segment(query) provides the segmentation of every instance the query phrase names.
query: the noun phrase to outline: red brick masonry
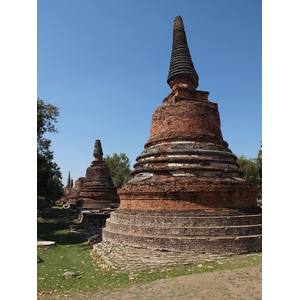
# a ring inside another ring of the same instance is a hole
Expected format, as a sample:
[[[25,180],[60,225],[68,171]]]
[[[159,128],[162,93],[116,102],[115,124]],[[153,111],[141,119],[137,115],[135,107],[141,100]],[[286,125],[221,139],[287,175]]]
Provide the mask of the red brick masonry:
[[[103,231],[103,240],[114,243],[130,245],[139,247],[152,248],[163,250],[184,251],[195,251],[205,253],[243,253],[253,251],[261,250],[261,216],[258,211],[247,212],[233,211],[221,214],[218,210],[204,213],[200,211],[186,212],[177,212],[172,214],[166,211],[145,211],[141,212],[137,211],[123,210],[120,209],[115,212],[111,213],[111,217],[106,221],[106,227]]]
[[[163,105],[157,108],[153,114],[150,137],[145,145],[145,149],[138,157],[132,173],[133,178],[117,191],[120,198],[120,207],[116,212],[112,213],[103,232],[103,240],[114,243],[178,251],[194,251],[210,253],[237,253],[261,250],[261,211],[257,206],[258,187],[255,187],[241,179],[236,157],[228,148],[228,144],[223,140],[220,127],[220,119],[217,105],[208,100],[208,92],[198,91],[193,91],[177,86],[172,91],[163,101]]]
[[[167,82],[172,91],[163,101],[163,105],[157,108],[153,113],[150,138],[145,145],[145,150],[137,157],[132,179],[117,192],[120,197],[120,208],[112,214],[103,231],[103,240],[113,243],[143,247],[177,251],[193,251],[209,253],[237,253],[261,250],[262,241],[261,216],[261,209],[257,207],[258,188],[248,184],[241,178],[236,158],[229,149],[227,142],[223,140],[220,124],[220,118],[217,105],[208,100],[208,92],[197,90],[199,77],[194,67],[188,47],[182,17],[176,16],[174,20],[172,52]]]
[[[110,171],[104,160],[94,160],[88,168],[87,167],[86,176],[79,195],[79,205],[89,210],[97,210],[109,208],[111,204],[116,204],[120,203],[119,197],[118,197],[116,189],[112,182]]]

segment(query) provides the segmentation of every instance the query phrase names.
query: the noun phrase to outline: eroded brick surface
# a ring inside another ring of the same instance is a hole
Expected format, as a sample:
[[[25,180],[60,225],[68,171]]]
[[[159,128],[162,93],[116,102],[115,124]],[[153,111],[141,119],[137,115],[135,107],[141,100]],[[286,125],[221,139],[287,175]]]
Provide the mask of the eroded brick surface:
[[[68,200],[66,204],[68,206],[72,206],[70,205],[76,206],[78,203],[79,195],[85,178],[83,177],[79,177],[75,182],[75,186],[72,188],[71,193],[68,198]]]
[[[220,118],[217,105],[208,99],[209,92],[197,90],[198,79],[190,61],[181,61],[191,57],[187,53],[187,45],[177,45],[186,38],[177,38],[185,31],[181,28],[179,32],[173,32],[177,39],[174,48],[186,50],[172,51],[172,71],[168,81],[172,91],[163,101],[163,105],[155,110],[152,118],[150,138],[145,144],[145,149],[138,157],[132,173],[132,179],[119,189],[120,207],[107,222],[107,227],[103,229],[103,240],[112,243],[176,251],[194,251],[206,253],[236,253],[261,250],[261,211],[257,206],[258,187],[252,186],[241,179],[236,158],[223,139],[220,126]],[[182,20],[177,18],[175,31],[179,29]]]

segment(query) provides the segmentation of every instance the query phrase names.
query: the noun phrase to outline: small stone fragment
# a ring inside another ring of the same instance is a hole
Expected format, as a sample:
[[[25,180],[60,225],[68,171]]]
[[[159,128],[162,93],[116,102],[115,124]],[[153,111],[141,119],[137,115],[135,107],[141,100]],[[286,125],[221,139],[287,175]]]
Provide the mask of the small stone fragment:
[[[69,271],[65,272],[62,276],[66,279],[68,279],[77,275],[75,273],[71,271]]]

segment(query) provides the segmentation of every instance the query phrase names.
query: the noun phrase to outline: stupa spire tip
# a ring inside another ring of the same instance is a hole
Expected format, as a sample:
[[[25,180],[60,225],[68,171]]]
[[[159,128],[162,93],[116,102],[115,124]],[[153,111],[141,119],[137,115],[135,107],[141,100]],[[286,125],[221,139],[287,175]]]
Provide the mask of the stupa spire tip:
[[[98,138],[96,141],[95,139],[94,153],[93,153],[95,160],[102,160],[103,158],[103,153],[102,149],[101,142]]]
[[[193,90],[197,88],[199,78],[197,73],[194,67],[190,54],[188,46],[183,22],[182,17],[178,15],[174,18],[173,33],[173,40],[171,58],[167,82],[173,90],[176,86],[180,85]]]

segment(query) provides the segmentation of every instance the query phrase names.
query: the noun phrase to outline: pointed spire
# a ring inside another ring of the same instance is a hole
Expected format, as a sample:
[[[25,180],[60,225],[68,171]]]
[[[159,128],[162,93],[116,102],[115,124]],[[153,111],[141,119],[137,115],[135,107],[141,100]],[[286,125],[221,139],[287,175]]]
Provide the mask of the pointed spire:
[[[190,54],[185,33],[182,17],[176,16],[174,20],[173,35],[173,41],[171,58],[169,71],[168,75],[167,82],[173,90],[179,83],[180,84],[190,89],[196,89],[198,85],[198,80],[199,78],[197,73],[195,70]]]
[[[95,140],[94,152],[94,156],[95,160],[102,160],[103,158],[103,153],[101,144],[100,140]]]
[[[70,170],[69,172],[67,182],[67,187],[70,187]]]

